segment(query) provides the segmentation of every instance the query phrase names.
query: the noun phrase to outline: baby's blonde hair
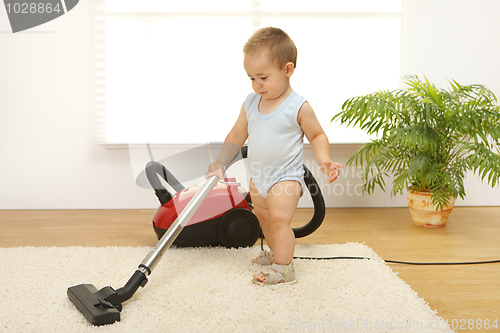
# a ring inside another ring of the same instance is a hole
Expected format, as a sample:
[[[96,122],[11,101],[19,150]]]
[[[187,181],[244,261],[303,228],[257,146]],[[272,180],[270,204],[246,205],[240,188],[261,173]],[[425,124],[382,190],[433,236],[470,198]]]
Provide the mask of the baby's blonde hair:
[[[268,51],[272,61],[276,63],[280,68],[285,66],[287,62],[292,62],[295,69],[297,58],[297,49],[293,41],[286,32],[278,28],[272,27],[266,27],[258,30],[249,38],[243,48],[243,53],[246,55],[265,49]]]

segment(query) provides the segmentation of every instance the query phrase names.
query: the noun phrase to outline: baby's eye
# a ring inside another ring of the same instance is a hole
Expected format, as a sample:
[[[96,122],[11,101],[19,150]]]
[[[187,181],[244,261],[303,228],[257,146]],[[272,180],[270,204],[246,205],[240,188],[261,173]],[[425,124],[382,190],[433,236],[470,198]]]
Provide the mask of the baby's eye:
[[[251,82],[252,81],[256,80],[254,78],[250,78]]]
[[[266,80],[268,78],[266,77],[261,77],[261,80]]]

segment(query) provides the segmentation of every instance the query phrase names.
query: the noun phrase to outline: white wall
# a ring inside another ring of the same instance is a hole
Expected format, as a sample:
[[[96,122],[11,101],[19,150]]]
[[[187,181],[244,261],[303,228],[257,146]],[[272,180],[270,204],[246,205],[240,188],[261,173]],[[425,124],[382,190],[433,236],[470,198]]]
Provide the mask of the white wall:
[[[499,0],[403,0],[402,50],[401,63],[401,75],[409,74],[426,75],[432,82],[441,87],[445,88],[449,87],[448,79],[453,79],[462,84],[483,84],[490,88],[500,99],[500,68],[499,64],[500,54],[500,4]]]
[[[82,1],[69,13],[55,20],[24,32],[12,34],[5,11],[0,8],[0,209],[145,208],[156,208],[157,201],[152,190],[139,187],[135,182],[137,170],[146,151],[142,148],[126,149],[110,149],[94,144],[94,115],[91,86],[92,72],[90,30],[90,1]],[[425,74],[439,85],[446,86],[446,78],[453,78],[462,83],[481,83],[488,86],[500,97],[500,81],[497,61],[500,57],[499,43],[500,23],[497,19],[500,9],[500,2],[495,0],[404,0],[401,74]],[[383,192],[370,196],[359,196],[359,181],[354,170],[343,170],[343,178],[328,187],[315,167],[311,149],[305,148],[306,164],[313,168],[322,187],[327,205],[332,207],[385,206],[406,206],[406,199],[402,196],[392,198]],[[472,175],[467,181],[467,198],[457,205],[500,205],[500,190],[491,189]],[[333,160],[343,163],[355,152],[359,145],[332,145]],[[155,148],[155,153],[162,158],[179,152],[179,148],[163,149]],[[244,174],[243,166],[234,166],[238,175]],[[301,201],[301,206],[308,205],[307,197]]]
[[[500,99],[500,68],[499,64],[500,54],[500,1],[496,0],[403,0],[401,75],[415,74],[420,76],[425,75],[439,87],[449,88],[449,80],[453,79],[461,84],[482,84],[491,89]],[[469,174],[466,181],[467,196],[465,201],[458,200],[456,205],[500,205],[500,191],[498,187],[494,189],[480,182],[476,176]]]

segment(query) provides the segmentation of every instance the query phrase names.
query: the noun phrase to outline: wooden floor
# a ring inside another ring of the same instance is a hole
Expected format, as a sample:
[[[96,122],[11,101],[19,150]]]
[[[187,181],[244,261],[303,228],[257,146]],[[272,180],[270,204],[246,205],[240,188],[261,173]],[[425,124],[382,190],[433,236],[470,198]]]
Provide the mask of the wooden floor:
[[[429,262],[453,262],[495,260],[500,259],[500,207],[455,207],[445,228],[432,229],[413,226],[408,208],[368,208],[358,209],[342,208],[328,209],[325,220],[320,228],[308,237],[297,239],[297,243],[322,244],[357,242],[365,243],[386,260]],[[28,210],[18,211],[0,210],[0,247],[39,246],[154,246],[157,242],[151,223],[154,210]],[[486,332],[500,332],[500,263],[493,264],[450,266],[414,266],[398,264],[390,264],[393,270],[436,310],[440,316],[453,322],[457,331]],[[294,226],[312,217],[311,209],[298,209],[294,219]],[[491,325],[497,320],[498,328],[479,329],[479,323],[484,323],[487,319]]]

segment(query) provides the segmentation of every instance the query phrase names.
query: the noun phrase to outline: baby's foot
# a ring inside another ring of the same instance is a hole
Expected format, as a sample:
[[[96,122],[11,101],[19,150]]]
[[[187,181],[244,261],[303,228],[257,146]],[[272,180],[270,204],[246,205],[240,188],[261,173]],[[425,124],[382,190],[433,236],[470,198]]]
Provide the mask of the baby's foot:
[[[278,272],[273,269],[270,267],[269,266],[268,272],[264,273],[260,272],[262,273],[254,274],[253,276],[254,280],[262,282],[264,285],[266,282],[266,275],[273,274],[278,274]],[[286,281],[284,279],[280,279],[277,284],[282,283]]]
[[[261,252],[258,257],[252,260],[252,263],[255,263],[261,265],[269,265],[273,264],[273,253],[271,249],[268,253],[268,251],[261,251]]]
[[[282,265],[272,264],[265,273],[263,272],[253,275],[254,280],[251,282],[258,284],[264,285],[275,284],[288,283],[292,284],[296,282],[294,269],[293,264],[286,265]]]

